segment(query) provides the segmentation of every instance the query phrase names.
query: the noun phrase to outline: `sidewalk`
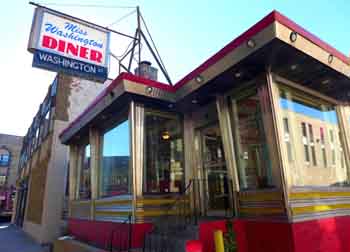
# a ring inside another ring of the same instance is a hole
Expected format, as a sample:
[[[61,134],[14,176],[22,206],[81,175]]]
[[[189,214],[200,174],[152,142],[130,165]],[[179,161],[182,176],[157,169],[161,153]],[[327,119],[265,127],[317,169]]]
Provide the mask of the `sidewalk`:
[[[3,252],[44,252],[44,250],[41,246],[28,236],[20,229],[8,223],[0,223],[0,251]]]

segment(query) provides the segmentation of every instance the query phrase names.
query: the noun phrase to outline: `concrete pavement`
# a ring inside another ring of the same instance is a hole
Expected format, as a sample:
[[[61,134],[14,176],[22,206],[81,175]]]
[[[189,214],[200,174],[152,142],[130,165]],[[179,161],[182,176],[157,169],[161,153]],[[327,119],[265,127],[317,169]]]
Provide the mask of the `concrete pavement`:
[[[27,235],[20,229],[8,223],[0,223],[0,252],[44,252],[45,250],[37,243]]]

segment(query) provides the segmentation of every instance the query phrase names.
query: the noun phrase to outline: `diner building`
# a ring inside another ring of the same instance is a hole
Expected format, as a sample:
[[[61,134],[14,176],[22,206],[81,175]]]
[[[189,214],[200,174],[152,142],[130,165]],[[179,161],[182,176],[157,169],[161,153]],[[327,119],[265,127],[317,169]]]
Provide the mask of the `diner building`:
[[[66,224],[67,202],[67,196],[68,148],[60,143],[58,136],[61,131],[66,127],[71,120],[81,113],[86,106],[91,102],[102,89],[104,84],[86,80],[61,74],[57,74],[53,82],[49,87],[45,97],[41,103],[37,112],[23,139],[23,144],[19,155],[16,202],[14,212],[13,223],[20,227],[29,235],[38,242],[44,245],[48,245],[64,233]]]
[[[86,109],[61,132],[60,141],[69,147],[69,232],[76,240],[62,240],[57,243],[61,251],[69,251],[67,243],[83,244],[88,252],[88,244],[101,247],[105,245],[119,246],[113,232],[129,225],[129,247],[147,246],[147,236],[174,218],[163,218],[181,214],[187,220],[195,219],[193,226],[197,228],[197,239],[203,244],[203,251],[214,252],[213,230],[224,229],[226,218],[232,218],[239,251],[350,251],[350,186],[349,182],[350,152],[350,69],[349,58],[278,12],[273,11],[172,86],[128,73],[122,73],[106,87]]]

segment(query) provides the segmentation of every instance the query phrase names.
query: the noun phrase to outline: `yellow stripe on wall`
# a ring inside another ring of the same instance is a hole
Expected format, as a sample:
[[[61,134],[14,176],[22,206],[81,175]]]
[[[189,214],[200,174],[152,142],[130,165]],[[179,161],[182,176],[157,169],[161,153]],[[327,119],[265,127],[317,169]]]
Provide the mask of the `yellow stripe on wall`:
[[[111,217],[120,216],[127,216],[133,213],[130,211],[96,211],[95,214],[97,216]]]
[[[175,203],[176,199],[139,199],[137,200],[137,204],[138,206],[147,205],[163,205]],[[97,201],[96,200],[95,205],[100,206],[120,205],[130,205],[132,204],[132,200],[114,200],[112,201]],[[184,202],[188,203],[190,201],[187,199],[183,200],[182,198],[180,201],[180,202]]]
[[[350,209],[350,204],[335,204],[333,205],[316,205],[312,206],[296,207],[292,208],[292,213],[293,215],[297,215],[311,213],[323,212],[337,210]]]
[[[103,206],[120,205],[130,205],[132,204],[132,200],[114,200],[112,201],[96,201],[95,204],[97,206]]]
[[[137,211],[136,216],[139,217],[155,217],[169,214],[170,215],[175,215],[179,212],[174,210],[169,211],[163,210],[147,210],[145,211]]]
[[[289,194],[289,198],[292,200],[305,199],[320,199],[324,198],[341,197],[350,197],[350,192],[295,192]]]
[[[144,211],[137,211],[136,214],[137,217],[155,217],[170,214],[168,215],[173,215],[177,214],[177,211],[173,211],[157,210],[148,210]],[[129,211],[96,211],[95,214],[97,216],[111,217],[120,216],[127,216],[133,212]]]
[[[70,201],[70,204],[77,205],[90,204],[91,203],[90,199],[89,201],[84,200],[86,201],[81,201],[77,200],[75,201]]]
[[[138,206],[147,205],[166,205],[174,203],[178,199],[137,199],[137,204]],[[189,201],[188,197],[183,199],[181,199],[177,202],[185,203],[184,202],[188,203]]]
[[[239,194],[239,200],[242,201],[271,201],[282,200],[282,192],[264,192],[248,193],[242,192],[240,193]]]
[[[284,209],[282,208],[263,207],[259,208],[255,208],[251,207],[252,208],[245,207],[244,208],[240,208],[239,212],[244,214],[255,215],[265,215],[276,214],[280,214],[284,213]]]

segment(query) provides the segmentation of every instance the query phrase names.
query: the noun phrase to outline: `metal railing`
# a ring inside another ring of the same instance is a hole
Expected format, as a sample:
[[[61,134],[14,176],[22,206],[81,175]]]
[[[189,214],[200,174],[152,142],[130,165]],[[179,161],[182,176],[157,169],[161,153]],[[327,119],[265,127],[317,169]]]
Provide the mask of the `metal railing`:
[[[198,218],[194,215],[195,211],[191,211],[193,210],[190,199],[194,191],[194,187],[195,181],[191,179],[185,188],[176,198],[173,203],[169,204],[166,210],[166,214],[162,216],[155,218],[153,222],[154,226],[151,232],[147,233],[144,241],[143,252],[152,252],[156,251],[167,252],[173,252],[180,251],[177,234],[185,232],[187,225],[196,225]]]
[[[221,212],[224,214],[219,217],[224,218],[233,217],[233,206],[232,181],[226,177],[221,182],[221,189],[217,191],[217,195],[209,195],[215,186],[214,183],[218,184],[218,181],[213,181],[205,179],[191,179],[187,185],[176,197],[172,203],[167,206],[165,215],[154,217],[153,221],[154,227],[150,232],[145,234],[143,252],[152,252],[156,251],[167,252],[172,252],[183,251],[184,242],[189,239],[193,239],[193,234],[198,232],[197,225],[200,217],[207,215],[210,204],[215,205],[215,198],[222,206]],[[208,202],[214,199],[214,202]],[[208,197],[214,197],[211,199]]]
[[[121,223],[119,227],[113,230],[112,230],[108,244],[108,248],[110,252],[129,252],[132,246],[132,230],[131,215],[129,215],[127,219]],[[127,228],[125,229],[123,228],[124,224]]]

